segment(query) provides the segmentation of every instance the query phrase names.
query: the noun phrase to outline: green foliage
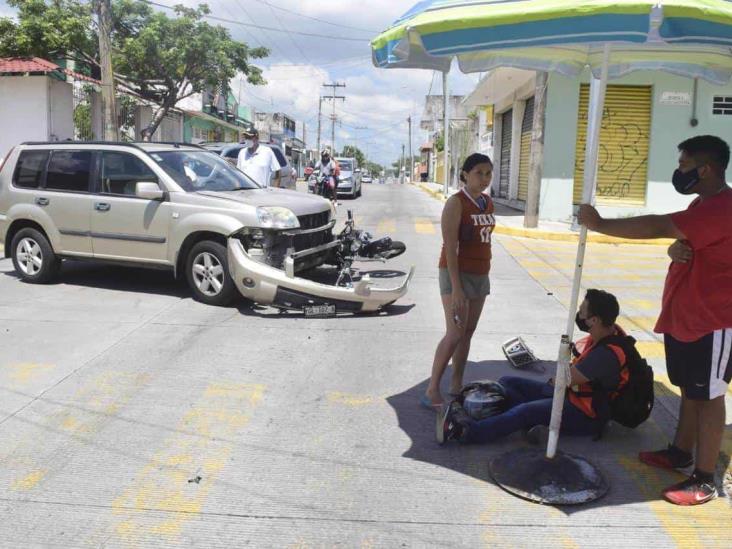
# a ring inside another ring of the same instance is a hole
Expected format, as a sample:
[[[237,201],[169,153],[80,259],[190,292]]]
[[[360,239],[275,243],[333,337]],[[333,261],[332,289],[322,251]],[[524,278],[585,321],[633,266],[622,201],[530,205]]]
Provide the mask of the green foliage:
[[[435,142],[435,150],[438,152],[443,152],[444,150],[444,134],[440,133]]]
[[[91,139],[92,137],[91,108],[89,102],[82,102],[76,106],[73,113],[73,117],[75,132],[75,139]]]
[[[260,69],[250,64],[251,59],[259,59],[268,55],[267,48],[250,48],[245,44],[232,39],[228,30],[221,26],[212,26],[202,18],[211,12],[205,3],[194,9],[179,5],[175,7],[176,17],[171,18],[164,13],[154,11],[146,4],[133,0],[116,0],[113,5],[113,25],[115,30],[112,38],[115,50],[113,57],[115,72],[122,74],[120,79],[130,88],[145,98],[155,102],[161,106],[154,115],[148,131],[152,134],[168,111],[181,99],[208,89],[227,89],[230,80],[240,72],[246,75],[251,84],[264,84]]]
[[[87,61],[96,58],[98,49],[96,35],[93,29],[91,2],[83,2],[79,0],[7,0],[8,5],[18,9],[17,22],[7,18],[0,19],[0,57],[39,57],[51,60],[66,58]]]
[[[359,166],[363,168],[366,161],[365,156],[362,151],[358,148],[350,145],[346,145],[339,156],[344,157],[351,158],[355,158],[357,161]]]
[[[372,175],[373,176],[380,176],[381,172],[385,169],[381,165],[376,163],[367,161],[366,164],[366,171]]]

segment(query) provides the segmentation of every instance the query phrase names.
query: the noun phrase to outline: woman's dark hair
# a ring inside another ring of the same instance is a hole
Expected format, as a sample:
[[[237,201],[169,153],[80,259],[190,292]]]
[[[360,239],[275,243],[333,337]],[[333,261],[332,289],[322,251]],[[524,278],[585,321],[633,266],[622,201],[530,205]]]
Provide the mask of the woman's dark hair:
[[[474,153],[466,158],[461,169],[460,178],[461,182],[466,182],[465,175],[464,177],[463,172],[470,172],[476,165],[487,163],[493,166],[491,159],[486,155],[478,153]]]
[[[596,316],[600,318],[603,325],[607,327],[614,325],[619,313],[619,305],[615,296],[605,291],[596,289],[588,289],[585,298],[588,303],[588,312],[589,316]]]

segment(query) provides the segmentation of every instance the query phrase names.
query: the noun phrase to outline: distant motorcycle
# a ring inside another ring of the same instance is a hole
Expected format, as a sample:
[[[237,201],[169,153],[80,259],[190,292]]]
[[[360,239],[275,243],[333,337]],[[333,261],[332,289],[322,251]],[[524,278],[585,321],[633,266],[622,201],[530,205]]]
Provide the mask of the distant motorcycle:
[[[339,270],[339,274],[336,285],[343,286],[350,286],[353,282],[353,277],[357,270],[352,265],[355,261],[364,262],[384,262],[403,254],[406,250],[406,245],[400,241],[393,240],[388,236],[376,239],[367,231],[356,229],[352,211],[348,210],[348,217],[343,230],[337,237],[340,245],[336,250],[334,261]]]

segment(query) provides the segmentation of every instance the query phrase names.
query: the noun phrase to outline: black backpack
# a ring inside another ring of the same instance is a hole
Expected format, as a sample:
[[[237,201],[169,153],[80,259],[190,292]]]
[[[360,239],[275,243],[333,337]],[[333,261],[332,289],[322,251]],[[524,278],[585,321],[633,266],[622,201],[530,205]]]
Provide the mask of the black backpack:
[[[629,375],[627,382],[614,396],[605,394],[610,419],[621,425],[630,428],[635,428],[647,420],[651,413],[654,403],[654,377],[652,369],[645,359],[641,357],[635,346],[636,340],[630,336],[618,336],[605,337],[600,343],[606,345],[613,344],[622,348],[626,357],[626,362],[624,368],[627,368]]]

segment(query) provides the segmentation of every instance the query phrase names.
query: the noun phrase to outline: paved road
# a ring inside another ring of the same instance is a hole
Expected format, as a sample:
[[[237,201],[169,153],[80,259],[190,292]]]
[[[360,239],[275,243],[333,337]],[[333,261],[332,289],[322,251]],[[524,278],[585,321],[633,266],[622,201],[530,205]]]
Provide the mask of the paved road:
[[[503,547],[720,546],[729,546],[730,502],[723,498],[696,509],[681,509],[658,500],[658,491],[679,475],[648,470],[636,462],[637,449],[665,444],[679,398],[661,383],[652,420],[632,433],[615,427],[600,441],[562,439],[563,449],[585,455],[600,467],[612,485],[607,498],[586,507],[558,509],[529,504],[505,494],[490,481],[486,463],[493,456],[524,444],[518,435],[494,446],[439,448],[433,441],[433,416],[415,404],[424,387],[442,322],[436,280],[440,203],[413,187],[397,185],[365,185],[363,199],[342,202],[340,216],[352,205],[358,224],[379,234],[387,233],[406,241],[409,251],[390,265],[394,269],[418,268],[409,293],[388,314],[312,321],[243,303],[231,308],[209,308],[191,300],[185,288],[161,273],[78,264],[65,266],[60,283],[45,287],[19,283],[8,260],[0,260],[0,401],[0,547],[8,547]],[[493,379],[508,372],[499,343],[520,332],[541,358],[554,358],[567,313],[562,302],[566,279],[548,280],[562,251],[518,238],[496,237],[492,296],[475,338],[468,377]],[[612,251],[614,261],[625,248]]]

